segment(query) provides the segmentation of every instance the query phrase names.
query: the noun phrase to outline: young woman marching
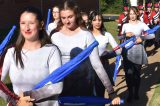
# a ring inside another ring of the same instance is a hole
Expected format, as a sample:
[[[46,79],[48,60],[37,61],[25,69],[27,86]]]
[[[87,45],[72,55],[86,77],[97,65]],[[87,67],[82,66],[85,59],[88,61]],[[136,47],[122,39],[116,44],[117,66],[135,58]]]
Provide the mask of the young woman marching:
[[[149,28],[146,24],[140,21],[139,20],[139,13],[137,7],[131,7],[129,11],[129,23],[124,24],[123,28],[122,29],[122,34],[125,35],[126,39],[131,38],[129,37],[135,36],[136,38],[136,44],[134,46],[127,50],[124,47],[123,52],[123,62],[126,80],[127,85],[129,93],[128,96],[127,101],[130,102],[131,102],[133,98],[137,100],[139,99],[139,95],[140,81],[140,73],[142,65],[143,64],[147,64],[147,55],[144,49],[143,42],[144,39],[148,39],[143,35],[143,31],[148,30]],[[150,36],[152,36],[151,34]]]
[[[2,75],[1,80],[4,81],[8,73],[11,80],[11,82],[13,86],[13,90],[16,95],[19,95],[20,99],[18,101],[14,100],[4,93],[0,91],[0,96],[2,97],[8,102],[12,103],[13,106],[30,106],[34,105],[39,106],[59,106],[58,101],[57,99],[62,90],[62,82],[61,82],[54,84],[51,83],[47,85],[42,88],[36,90],[32,90],[34,86],[45,78],[53,71],[59,67],[61,66],[61,60],[58,48],[54,45],[50,43],[52,42],[48,39],[48,35],[46,34],[44,29],[42,25],[42,18],[39,10],[33,7],[26,7],[22,12],[20,16],[19,22],[20,28],[20,33],[16,42],[15,47],[9,48],[5,56],[2,71]]]
[[[61,24],[59,32],[54,33],[51,37],[53,43],[58,46],[61,52],[62,56],[62,63],[64,64],[72,59],[72,57],[76,56],[78,54],[84,49],[94,42],[95,40],[93,36],[90,32],[85,29],[84,29],[80,27],[85,25],[81,25],[82,20],[81,17],[78,6],[76,5],[74,1],[68,0],[66,0],[63,5],[60,9],[60,15],[61,19],[60,20]],[[62,96],[83,96],[92,95],[91,89],[90,91],[91,86],[90,77],[89,79],[90,74],[88,68],[89,61],[86,61],[77,68],[76,69],[76,70],[64,79],[64,86],[62,94]],[[89,58],[94,69],[101,80],[103,84],[108,92],[110,96],[110,97],[114,95],[115,94],[111,83],[99,58],[98,51],[98,50],[96,47],[92,52]],[[116,98],[111,102],[114,104],[119,104],[120,102],[119,96],[118,98]]]
[[[89,29],[92,33],[97,41],[99,42],[98,49],[100,58],[104,68],[105,68],[106,71],[113,86],[114,84],[112,74],[109,69],[109,63],[108,59],[112,58],[116,56],[116,54],[120,54],[120,51],[116,51],[116,53],[114,52],[108,52],[110,51],[105,48],[108,46],[109,43],[112,47],[112,48],[116,47],[118,45],[112,35],[108,32],[107,33],[103,24],[103,19],[102,14],[96,11],[94,11],[90,14],[89,18],[90,22]],[[97,75],[95,78],[95,85],[96,95],[99,96],[104,97],[104,93],[105,89],[103,85],[99,79]]]

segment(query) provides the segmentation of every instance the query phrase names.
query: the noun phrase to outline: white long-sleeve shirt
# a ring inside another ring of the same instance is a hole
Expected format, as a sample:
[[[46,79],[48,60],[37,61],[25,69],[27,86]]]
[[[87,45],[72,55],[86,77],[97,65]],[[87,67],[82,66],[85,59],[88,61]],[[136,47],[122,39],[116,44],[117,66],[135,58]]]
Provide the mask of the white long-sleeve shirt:
[[[122,34],[124,34],[128,32],[132,32],[136,37],[141,37],[145,39],[152,39],[156,36],[154,34],[150,34],[146,36],[141,36],[143,35],[143,31],[145,31],[149,29],[149,27],[144,23],[140,21],[138,21],[138,22],[134,24],[128,23],[124,24],[122,28]],[[142,44],[136,44],[127,51],[127,56],[128,60],[129,60],[134,63],[137,64],[147,64],[147,55],[144,48]]]
[[[139,37],[143,35],[143,33],[141,32],[151,29],[143,22],[139,21],[135,24],[127,23],[123,25],[122,30],[122,34],[124,34],[128,32],[132,32],[136,37]],[[150,34],[145,36],[144,35],[144,39],[151,39],[155,38],[155,35],[154,34]]]
[[[52,31],[53,30],[57,28],[57,23],[60,21],[58,20],[57,20],[53,22],[48,25],[47,35],[48,34],[49,36]]]
[[[37,101],[42,100],[41,102],[37,103],[36,104],[36,105],[41,106],[59,106],[57,100],[48,100],[47,102],[47,99],[43,101],[42,99],[44,99],[52,96],[56,98],[57,98],[57,95],[61,93],[63,84],[61,82],[54,84],[50,84],[43,87],[39,89],[32,91],[33,87],[48,76],[51,73],[56,69],[61,66],[61,59],[57,47],[52,44],[48,45],[46,45],[38,49],[31,51],[23,49],[21,53],[23,62],[24,64],[24,69],[23,69],[18,65],[17,67],[14,52],[15,48],[14,47],[9,49],[8,50],[4,59],[4,63],[3,64],[1,80],[4,81],[5,78],[8,73],[13,86],[13,90],[15,94],[19,95],[20,92],[30,92],[31,95],[29,95]],[[7,99],[7,96],[3,94],[5,93],[0,93],[0,96],[4,98],[5,99]]]
[[[101,56],[104,51],[106,51],[106,47],[107,47],[109,43],[112,47],[112,48],[116,47],[118,45],[116,41],[115,41],[113,37],[109,32],[105,32],[105,35],[100,35],[102,34],[94,36],[97,41],[98,41],[99,45],[98,44],[99,55]]]
[[[71,57],[70,54],[73,50],[77,48],[84,49],[88,47],[89,45],[95,41],[95,39],[91,33],[91,32],[81,29],[80,30],[80,31],[75,34],[71,36],[69,35],[65,35],[65,34],[61,32],[57,32],[55,33],[51,36],[52,42],[56,45],[57,45],[61,52],[62,58],[62,63],[64,64],[69,61],[70,61]],[[102,64],[101,63],[100,58],[99,60],[98,48],[96,47],[92,52],[89,57],[92,65],[97,74],[101,80],[103,84],[108,91],[109,93],[113,92],[113,89],[107,74],[106,75],[105,69],[104,69]]]

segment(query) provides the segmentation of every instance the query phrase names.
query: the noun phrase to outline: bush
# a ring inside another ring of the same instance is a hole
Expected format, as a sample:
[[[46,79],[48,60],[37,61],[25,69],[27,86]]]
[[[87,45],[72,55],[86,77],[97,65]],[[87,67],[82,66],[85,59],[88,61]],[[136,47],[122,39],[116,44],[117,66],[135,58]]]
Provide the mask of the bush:
[[[100,0],[100,9],[102,13],[113,14],[120,14],[121,13],[123,8],[123,4],[122,0]]]

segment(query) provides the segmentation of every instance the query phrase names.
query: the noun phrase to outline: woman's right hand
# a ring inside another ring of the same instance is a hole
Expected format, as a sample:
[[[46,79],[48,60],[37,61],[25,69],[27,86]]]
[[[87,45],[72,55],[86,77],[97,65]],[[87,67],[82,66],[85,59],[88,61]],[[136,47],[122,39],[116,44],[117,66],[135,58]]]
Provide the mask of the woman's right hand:
[[[15,106],[33,106],[33,103],[34,99],[33,99],[29,96],[24,96],[23,92],[21,93],[20,93],[19,97],[21,98],[17,101],[17,105]]]

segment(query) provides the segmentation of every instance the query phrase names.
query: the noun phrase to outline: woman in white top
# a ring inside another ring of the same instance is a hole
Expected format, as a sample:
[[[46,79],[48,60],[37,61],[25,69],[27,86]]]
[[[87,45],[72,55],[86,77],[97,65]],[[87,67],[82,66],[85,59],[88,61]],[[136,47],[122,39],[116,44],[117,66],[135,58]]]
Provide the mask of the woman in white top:
[[[108,31],[107,33],[103,24],[103,19],[102,14],[96,11],[94,11],[90,14],[89,18],[90,22],[89,26],[89,30],[91,31],[95,38],[99,43],[98,47],[99,53],[100,58],[103,65],[111,81],[112,85],[114,85],[112,74],[111,70],[109,70],[109,63],[108,59],[113,57],[117,55],[116,54],[115,52],[109,52],[109,50],[107,50],[107,47],[109,43],[112,47],[113,48],[117,46],[118,45],[114,38],[113,37]],[[95,78],[95,85],[96,95],[98,96],[102,96],[103,98],[105,89],[104,87],[97,76]],[[116,50],[117,54],[119,54],[118,51],[117,52]]]
[[[66,0],[60,9],[60,24],[61,24],[59,32],[54,33],[51,37],[53,43],[58,46],[61,52],[62,56],[62,63],[64,64],[67,62],[82,51],[83,50],[95,41],[94,37],[93,36],[90,32],[85,29],[81,28],[82,24],[81,26],[82,19],[79,10],[78,6],[76,5],[74,1],[68,0]],[[89,62],[87,60],[80,65],[80,66],[75,69],[76,70],[64,79],[64,87],[62,92],[62,96],[82,96],[91,95],[90,92],[90,88],[87,88],[91,85],[89,80],[88,79],[89,72],[88,67]],[[97,46],[92,52],[89,58],[94,69],[101,80],[103,84],[107,90],[110,96],[111,97],[113,93],[115,94],[111,83],[101,63],[99,58]],[[116,98],[111,102],[114,104],[119,104],[120,102],[119,96],[118,98]]]
[[[61,92],[63,87],[63,83],[61,82],[53,84],[51,83],[41,88],[36,90],[32,90],[34,86],[45,78],[56,69],[61,66],[61,60],[60,56],[59,51],[55,45],[51,44],[51,42],[48,37],[42,25],[42,18],[39,10],[33,7],[26,7],[22,12],[20,16],[19,25],[20,23],[20,33],[16,42],[15,47],[9,48],[5,56],[3,65],[2,69],[2,73],[1,80],[4,81],[8,73],[13,86],[13,90],[16,95],[19,95],[20,99],[18,101],[14,100],[0,90],[0,96],[4,98],[7,102],[9,102],[14,106],[30,106],[34,105],[39,106],[59,106],[58,99],[57,101],[58,96]]]
[[[143,31],[148,30],[149,28],[146,24],[140,21],[139,20],[139,13],[137,7],[131,7],[129,11],[129,23],[124,24],[124,25],[122,29],[122,34],[127,36],[124,37],[127,39],[128,39],[133,36],[137,37],[136,38],[136,44],[134,46],[127,50],[124,47],[123,52],[123,56],[124,68],[126,80],[127,85],[129,93],[127,100],[129,102],[131,102],[133,98],[137,100],[139,99],[139,95],[140,79],[140,73],[142,64],[147,64],[147,55],[144,49],[144,47],[143,43],[142,43],[144,39],[152,39],[154,36],[154,34],[147,35],[145,36],[143,35]]]
[[[60,16],[59,11],[59,7],[58,6],[54,6],[52,9],[53,22],[48,25],[48,29],[47,32],[49,36],[52,35],[52,31],[55,31],[53,30],[57,28],[58,21],[59,23]]]

